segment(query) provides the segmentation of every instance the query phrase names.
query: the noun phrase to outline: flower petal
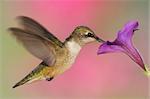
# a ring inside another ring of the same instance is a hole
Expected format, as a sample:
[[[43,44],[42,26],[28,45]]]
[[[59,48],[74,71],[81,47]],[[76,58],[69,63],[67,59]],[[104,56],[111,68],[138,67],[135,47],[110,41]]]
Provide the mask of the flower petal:
[[[128,23],[127,23],[122,30],[119,31],[118,34],[117,38],[112,42],[106,41],[108,42],[105,42],[100,46],[98,51],[97,54],[101,54],[113,52],[122,52],[126,54],[135,62],[145,71],[148,72],[142,59],[137,49],[133,46],[132,41],[132,37],[134,33],[134,32],[137,28],[138,26],[138,22],[136,21],[132,21]]]
[[[117,40],[119,41],[130,42],[130,40],[131,40],[135,30],[137,30],[138,26],[139,25],[137,21],[131,21],[125,25],[123,29],[118,32],[118,35]]]
[[[145,71],[146,71],[146,69],[142,58],[138,50],[133,46],[126,46],[126,48],[124,48],[124,53],[126,54],[135,62]]]
[[[101,45],[100,46],[98,50],[97,54],[103,54],[107,53],[120,52],[125,50],[122,48],[122,47],[112,43],[113,42],[106,41],[108,42],[106,42]]]

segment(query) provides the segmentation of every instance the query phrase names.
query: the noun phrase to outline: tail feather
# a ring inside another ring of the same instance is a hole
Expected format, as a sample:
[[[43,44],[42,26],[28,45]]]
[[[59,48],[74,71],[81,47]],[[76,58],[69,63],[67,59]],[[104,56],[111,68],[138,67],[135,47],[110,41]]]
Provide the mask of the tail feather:
[[[26,83],[28,83],[38,80],[40,80],[41,77],[37,78],[36,76],[31,73],[28,75],[20,81],[13,86],[12,88],[15,88]]]
[[[46,66],[39,64],[33,71],[26,76],[20,81],[13,86],[12,88],[15,88],[26,83],[30,83],[34,81],[41,80],[45,78],[43,74],[44,70],[45,70]]]
[[[29,77],[30,79],[30,74],[28,75],[16,84],[11,88],[15,88],[28,82],[29,80],[30,82]]]

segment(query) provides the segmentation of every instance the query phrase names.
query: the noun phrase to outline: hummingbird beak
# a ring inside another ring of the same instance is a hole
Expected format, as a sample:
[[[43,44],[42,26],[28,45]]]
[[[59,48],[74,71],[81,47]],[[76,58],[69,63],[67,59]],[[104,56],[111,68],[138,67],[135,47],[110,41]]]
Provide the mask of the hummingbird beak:
[[[104,43],[105,41],[101,39],[97,36],[95,34],[94,39],[95,37],[96,41]]]

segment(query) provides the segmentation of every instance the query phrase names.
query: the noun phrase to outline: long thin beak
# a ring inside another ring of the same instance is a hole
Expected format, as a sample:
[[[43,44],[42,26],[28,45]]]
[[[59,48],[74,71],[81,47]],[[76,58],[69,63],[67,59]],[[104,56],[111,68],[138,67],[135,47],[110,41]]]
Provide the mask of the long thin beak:
[[[99,42],[100,42],[104,43],[105,41],[101,39],[97,36],[95,34],[94,38]]]

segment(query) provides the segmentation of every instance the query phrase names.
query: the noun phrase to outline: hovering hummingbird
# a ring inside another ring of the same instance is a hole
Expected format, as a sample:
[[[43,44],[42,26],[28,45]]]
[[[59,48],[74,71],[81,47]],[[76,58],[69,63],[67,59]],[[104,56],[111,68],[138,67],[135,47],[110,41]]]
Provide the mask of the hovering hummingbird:
[[[26,83],[30,83],[34,81],[43,80],[51,81],[52,79],[61,74],[68,69],[69,69],[74,62],[76,57],[80,51],[82,47],[86,44],[94,41],[103,42],[105,42],[104,41],[95,35],[93,31],[89,28],[85,26],[80,26],[76,27],[70,36],[63,42],[62,42],[47,30],[44,27],[34,20],[28,17],[24,16],[19,16],[18,19],[21,26],[22,27],[10,27],[9,29],[11,32],[13,36],[15,36],[18,41],[21,42],[24,47],[32,54],[38,58],[42,60],[42,62],[31,72],[20,81],[12,87],[14,88],[18,86],[22,85]]]

